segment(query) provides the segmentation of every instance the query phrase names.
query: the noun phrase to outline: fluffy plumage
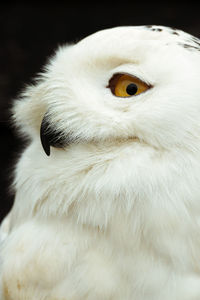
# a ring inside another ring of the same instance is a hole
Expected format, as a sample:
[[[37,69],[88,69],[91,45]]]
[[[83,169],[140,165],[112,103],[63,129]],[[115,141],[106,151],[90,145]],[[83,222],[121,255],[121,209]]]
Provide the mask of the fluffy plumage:
[[[35,85],[28,87],[14,107],[14,119],[21,132],[30,139],[29,145],[17,163],[14,184],[16,192],[15,203],[8,218],[2,226],[0,285],[3,300],[185,300],[200,300],[200,83],[200,45],[199,40],[182,31],[161,26],[141,26],[137,27],[121,27],[100,31],[75,44],[61,47],[51,59]],[[109,80],[117,73],[129,73],[152,87],[143,93],[126,98],[116,97],[109,87]]]

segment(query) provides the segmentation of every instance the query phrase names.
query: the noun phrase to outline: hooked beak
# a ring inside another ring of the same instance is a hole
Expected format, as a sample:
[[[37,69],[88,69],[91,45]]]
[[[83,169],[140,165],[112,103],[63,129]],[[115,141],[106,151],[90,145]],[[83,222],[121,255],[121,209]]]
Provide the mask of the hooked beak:
[[[52,146],[58,148],[63,148],[67,145],[69,144],[70,140],[65,138],[62,133],[55,129],[55,126],[49,120],[47,113],[46,113],[43,118],[40,129],[40,136],[41,142],[43,149],[47,156],[50,156],[50,147]]]

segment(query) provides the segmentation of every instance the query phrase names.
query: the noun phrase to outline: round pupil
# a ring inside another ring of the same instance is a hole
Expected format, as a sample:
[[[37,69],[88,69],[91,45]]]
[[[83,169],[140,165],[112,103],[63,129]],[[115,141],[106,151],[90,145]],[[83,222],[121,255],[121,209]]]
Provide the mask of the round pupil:
[[[126,89],[127,94],[131,95],[135,95],[136,94],[138,89],[136,84],[132,83],[128,85]]]

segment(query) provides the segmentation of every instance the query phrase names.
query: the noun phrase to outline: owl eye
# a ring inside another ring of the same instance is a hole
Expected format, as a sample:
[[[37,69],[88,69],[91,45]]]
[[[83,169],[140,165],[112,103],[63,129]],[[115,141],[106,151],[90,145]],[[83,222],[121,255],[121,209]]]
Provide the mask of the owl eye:
[[[128,74],[113,74],[115,75],[111,78],[107,87],[110,88],[111,92],[116,96],[126,98],[124,97],[129,97],[138,95],[144,92],[150,88],[151,86],[139,79],[138,78]]]

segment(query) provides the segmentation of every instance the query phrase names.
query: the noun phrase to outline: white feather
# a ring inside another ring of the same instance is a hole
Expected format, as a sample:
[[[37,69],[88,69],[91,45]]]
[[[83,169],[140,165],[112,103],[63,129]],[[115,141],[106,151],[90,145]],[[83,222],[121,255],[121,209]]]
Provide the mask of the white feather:
[[[1,268],[0,272],[1,300],[83,300],[200,300],[200,94],[200,56],[198,40],[186,33],[161,26],[145,27],[129,27],[111,28],[98,32],[73,45],[60,47],[34,86],[28,87],[14,107],[14,119],[21,132],[31,139],[29,145],[17,163],[14,184],[16,192],[15,202],[10,214],[10,226],[0,248]],[[139,78],[152,86],[147,92],[128,98],[115,97],[107,86],[110,79],[115,73],[128,73]],[[63,148],[51,147],[51,155],[47,158],[41,146],[39,132],[43,116],[48,111],[49,121],[57,132],[61,132],[64,138],[69,136],[78,141]],[[4,229],[7,225],[3,223],[1,236],[5,236]]]

